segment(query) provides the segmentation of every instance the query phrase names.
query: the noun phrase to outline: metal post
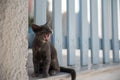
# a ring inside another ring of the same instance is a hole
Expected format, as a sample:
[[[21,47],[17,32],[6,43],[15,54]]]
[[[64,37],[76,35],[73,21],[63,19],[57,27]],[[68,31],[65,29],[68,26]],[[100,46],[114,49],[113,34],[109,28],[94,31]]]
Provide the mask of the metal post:
[[[80,16],[81,20],[80,18],[81,23],[80,21],[81,25],[80,23],[80,38],[81,38],[80,43],[81,51],[80,49],[81,53],[81,65],[84,66],[88,65],[88,31],[89,33],[88,29],[89,31],[88,26],[88,24],[87,15],[88,17],[87,12],[87,0],[80,0],[80,13],[81,11]]]
[[[47,4],[47,0],[34,0],[34,21],[35,19],[34,23],[38,25],[42,25],[46,23],[46,10]]]
[[[90,19],[91,23],[91,27],[90,25],[91,33],[91,58],[92,64],[99,64],[99,44],[98,31],[98,0],[91,0],[90,3],[91,8],[90,6],[91,9],[90,13],[91,11],[91,17],[90,15],[91,19],[90,17],[91,21]]]
[[[67,38],[68,46],[68,53],[67,57],[68,61],[68,65],[75,65],[75,33],[76,35],[75,31],[76,33],[75,28],[75,1],[73,0],[67,0],[67,20],[68,34],[68,40]]]
[[[53,35],[55,48],[57,49],[58,57],[59,64],[62,65],[62,57],[63,59],[62,54],[62,16],[61,11],[62,13],[61,8],[61,0],[53,0],[53,28],[54,32]]]
[[[118,0],[111,0],[112,2],[111,1],[112,7],[112,39],[113,53],[113,62],[119,62],[119,47],[118,34],[118,16],[119,18],[118,13]]]

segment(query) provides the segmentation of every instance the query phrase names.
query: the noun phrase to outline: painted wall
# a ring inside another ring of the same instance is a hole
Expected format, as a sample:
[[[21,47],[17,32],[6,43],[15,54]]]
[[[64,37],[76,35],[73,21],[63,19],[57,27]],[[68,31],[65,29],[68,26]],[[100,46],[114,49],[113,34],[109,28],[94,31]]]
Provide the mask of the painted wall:
[[[27,39],[28,21],[28,1],[26,0],[0,0],[0,80],[28,80],[26,65],[27,59],[26,60],[28,53],[28,44]]]

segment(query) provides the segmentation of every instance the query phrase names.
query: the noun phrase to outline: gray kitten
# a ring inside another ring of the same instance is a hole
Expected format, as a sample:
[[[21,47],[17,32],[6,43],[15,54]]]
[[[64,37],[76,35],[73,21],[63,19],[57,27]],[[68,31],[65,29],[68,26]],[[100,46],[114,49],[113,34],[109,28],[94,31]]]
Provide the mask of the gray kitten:
[[[60,67],[58,63],[57,54],[56,50],[53,45],[49,42],[51,34],[52,34],[52,30],[47,24],[47,23],[45,24],[40,26],[33,24],[32,23],[32,28],[35,34],[35,36],[32,47],[33,52],[33,56],[34,72],[37,77],[40,74],[42,74],[44,78],[47,77],[52,76],[60,72],[66,72],[71,74],[72,78],[72,80],[75,80],[76,76],[76,73],[74,69],[67,68],[61,67]]]

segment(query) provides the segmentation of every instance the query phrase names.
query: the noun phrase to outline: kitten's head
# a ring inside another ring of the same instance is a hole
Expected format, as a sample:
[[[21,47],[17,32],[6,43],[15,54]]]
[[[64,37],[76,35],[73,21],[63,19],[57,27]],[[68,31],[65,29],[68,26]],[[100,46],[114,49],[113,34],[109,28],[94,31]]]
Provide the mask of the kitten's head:
[[[47,23],[43,25],[38,26],[40,25],[32,24],[32,29],[36,35],[37,34],[41,35],[48,34],[52,34],[52,30],[48,24]]]

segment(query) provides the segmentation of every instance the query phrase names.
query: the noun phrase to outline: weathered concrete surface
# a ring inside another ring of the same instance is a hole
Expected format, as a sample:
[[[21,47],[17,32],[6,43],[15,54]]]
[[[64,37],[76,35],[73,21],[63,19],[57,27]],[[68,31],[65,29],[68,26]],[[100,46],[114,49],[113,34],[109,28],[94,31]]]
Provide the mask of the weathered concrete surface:
[[[118,66],[114,66],[100,69],[87,71],[85,72],[81,72],[81,73],[77,75],[77,80],[120,80],[120,65],[116,65]]]
[[[27,36],[28,16],[28,0],[0,0],[0,80],[28,80],[28,77],[26,69],[26,58],[28,54],[28,48]]]
[[[76,56],[76,64],[75,68],[77,73],[77,79],[75,80],[120,80],[120,63],[116,63],[112,64],[114,63],[107,64],[93,65],[92,67],[92,65],[88,67],[85,67],[81,68],[80,65],[79,61],[80,57],[78,50],[76,53],[77,53]],[[32,50],[29,50],[28,63],[28,70],[30,79],[28,80],[71,80],[70,75],[70,74],[63,73],[56,76],[54,76],[47,78],[40,79],[39,77],[32,77],[33,70],[32,55]],[[67,61],[66,62],[67,58],[65,49],[64,51],[63,49],[63,61],[64,61],[63,65],[65,66],[67,65],[65,65]]]
[[[120,80],[120,64],[119,66],[117,65],[118,66],[113,66],[105,68],[97,69],[98,70],[93,70],[78,72],[77,75],[77,79],[75,80]],[[59,75],[47,78],[39,79],[41,78],[30,77],[30,80],[71,80],[70,75],[68,74],[59,74]]]

